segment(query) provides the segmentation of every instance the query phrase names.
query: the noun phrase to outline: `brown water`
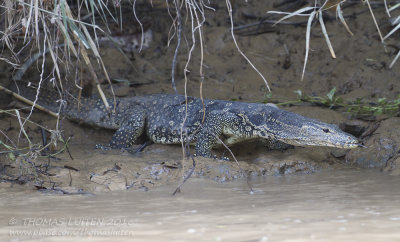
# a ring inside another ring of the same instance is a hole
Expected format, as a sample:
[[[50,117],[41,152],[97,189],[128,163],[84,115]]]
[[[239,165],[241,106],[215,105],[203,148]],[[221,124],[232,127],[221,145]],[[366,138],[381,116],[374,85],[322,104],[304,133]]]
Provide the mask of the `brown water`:
[[[174,197],[170,196],[175,186],[164,186],[147,192],[139,191],[125,191],[87,195],[64,196],[30,191],[16,187],[10,189],[8,184],[1,184],[0,189],[0,224],[0,241],[51,240],[67,241],[78,238],[82,240],[99,241],[117,240],[129,241],[133,240],[140,241],[146,240],[159,241],[165,240],[184,241],[334,241],[400,241],[400,177],[392,177],[375,170],[335,170],[307,175],[295,175],[258,178],[251,180],[256,191],[251,195],[246,184],[243,180],[220,184],[204,179],[191,179],[183,188],[183,192]],[[16,233],[36,233],[36,235],[16,235]]]

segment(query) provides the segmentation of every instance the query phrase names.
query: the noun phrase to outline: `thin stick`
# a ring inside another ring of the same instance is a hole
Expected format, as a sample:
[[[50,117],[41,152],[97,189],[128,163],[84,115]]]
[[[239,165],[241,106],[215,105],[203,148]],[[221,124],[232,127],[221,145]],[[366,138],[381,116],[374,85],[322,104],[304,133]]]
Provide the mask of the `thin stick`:
[[[372,17],[378,32],[382,43],[384,42],[384,40],[381,33],[378,25],[373,12],[370,4],[369,0],[366,0],[368,6]]]
[[[35,104],[36,104],[39,98],[39,95],[42,83],[43,83],[43,78],[45,67],[44,69],[46,58],[45,59],[46,49],[46,44],[47,36],[45,33],[44,38],[43,45],[44,51],[43,49],[42,63],[40,77],[36,93],[35,99],[32,104],[30,112],[28,116],[24,122],[21,126],[21,132],[24,128],[24,126],[26,122],[26,120],[29,120],[33,112],[34,107],[35,109]],[[50,46],[49,47],[50,49]]]
[[[181,190],[181,188],[185,183],[192,175],[195,169],[196,163],[195,159],[194,159],[193,155],[190,154],[190,156],[193,162],[193,166],[191,170],[189,171],[188,175],[184,177],[183,181],[181,183],[175,190],[172,195],[173,196],[178,192],[182,191]]]
[[[267,81],[263,75],[254,65],[250,60],[241,50],[238,45],[235,37],[233,27],[234,29],[233,23],[232,8],[231,4],[229,0],[226,0],[226,4],[228,12],[230,18],[231,26],[231,34],[235,45],[239,52],[250,65],[259,75],[263,80],[266,85],[269,92],[271,92],[271,90]]]
[[[174,90],[176,94],[178,93],[176,88],[175,77],[176,61],[180,46],[181,42],[182,26],[181,21],[181,15],[180,10],[178,6],[179,5],[178,2],[180,0],[174,0],[175,7],[176,11],[177,19],[177,43],[172,63],[171,78],[172,85]]]
[[[139,24],[141,29],[141,44],[138,52],[140,53],[142,49],[144,41],[144,33],[143,26],[141,22],[138,17],[137,17],[135,8],[136,4],[136,0],[134,0],[133,6],[133,10],[134,16],[136,20]],[[122,28],[122,25],[121,26]]]
[[[245,172],[244,172],[236,158],[231,150],[218,136],[213,133],[210,133],[215,137],[216,137],[218,141],[222,143],[222,144],[230,153],[238,166],[239,169],[241,173],[245,176],[247,184],[249,188],[251,193],[255,192],[254,191],[252,187],[249,182],[249,178]]]

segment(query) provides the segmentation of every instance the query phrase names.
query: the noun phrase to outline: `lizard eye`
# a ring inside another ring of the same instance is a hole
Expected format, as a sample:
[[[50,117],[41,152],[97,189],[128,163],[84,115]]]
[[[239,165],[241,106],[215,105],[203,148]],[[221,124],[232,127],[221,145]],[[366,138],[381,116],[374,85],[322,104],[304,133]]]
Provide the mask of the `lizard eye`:
[[[322,130],[326,133],[329,133],[331,131],[328,129],[324,129]]]

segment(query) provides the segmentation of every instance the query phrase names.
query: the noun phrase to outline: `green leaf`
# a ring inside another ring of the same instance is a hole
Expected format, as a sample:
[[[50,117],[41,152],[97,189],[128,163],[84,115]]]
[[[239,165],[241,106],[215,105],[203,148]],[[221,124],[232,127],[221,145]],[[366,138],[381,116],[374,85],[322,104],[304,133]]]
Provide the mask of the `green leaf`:
[[[14,149],[10,146],[6,144],[0,140],[0,145],[3,145],[6,149],[11,150],[12,150]]]
[[[320,102],[325,105],[328,106],[330,105],[328,104],[332,103],[330,101],[326,99],[322,99]]]
[[[379,97],[378,102],[379,105],[383,105],[387,104],[386,98],[380,98]]]
[[[343,104],[344,102],[343,98],[341,97],[336,97],[335,102],[337,104]]]
[[[356,101],[353,103],[357,104],[361,104],[362,102],[362,98],[356,98]]]
[[[327,95],[328,98],[332,103],[333,99],[334,95],[335,97],[336,87],[334,87],[334,89],[333,87]]]
[[[129,84],[130,83],[129,80],[125,79],[124,79],[115,78],[111,80],[117,83],[122,83]]]
[[[383,113],[383,109],[384,108],[380,107],[376,109],[378,110],[375,111],[375,115],[382,115]]]
[[[65,36],[67,40],[70,40],[70,37],[68,33],[67,16],[66,17],[65,6],[66,2],[65,1],[67,0],[61,0],[60,2],[60,6],[62,18],[65,30]]]
[[[303,95],[302,96],[302,91],[301,90],[297,90],[293,92],[296,93],[300,99]]]
[[[9,159],[12,161],[15,161],[16,159],[15,155],[11,152],[7,154]]]
[[[79,38],[87,49],[90,49],[90,46],[87,40],[84,35],[75,24],[75,23],[68,19],[69,26],[74,34]]]

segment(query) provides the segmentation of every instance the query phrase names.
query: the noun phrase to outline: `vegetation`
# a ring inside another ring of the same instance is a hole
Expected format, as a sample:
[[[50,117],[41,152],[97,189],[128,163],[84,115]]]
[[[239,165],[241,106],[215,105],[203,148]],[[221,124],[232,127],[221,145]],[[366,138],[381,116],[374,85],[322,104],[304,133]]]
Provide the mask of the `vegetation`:
[[[327,95],[322,97],[318,96],[312,96],[304,94],[301,90],[296,90],[295,92],[298,98],[295,100],[290,100],[274,99],[271,93],[266,94],[265,99],[262,101],[265,103],[272,102],[278,105],[292,105],[304,103],[309,103],[317,105],[324,106],[330,108],[346,108],[347,112],[355,114],[359,116],[376,116],[381,115],[396,116],[400,114],[400,94],[397,99],[391,100],[386,99],[388,98],[380,98],[375,102],[368,101],[358,97],[355,101],[346,101],[342,98],[336,95],[336,87],[333,87]]]

